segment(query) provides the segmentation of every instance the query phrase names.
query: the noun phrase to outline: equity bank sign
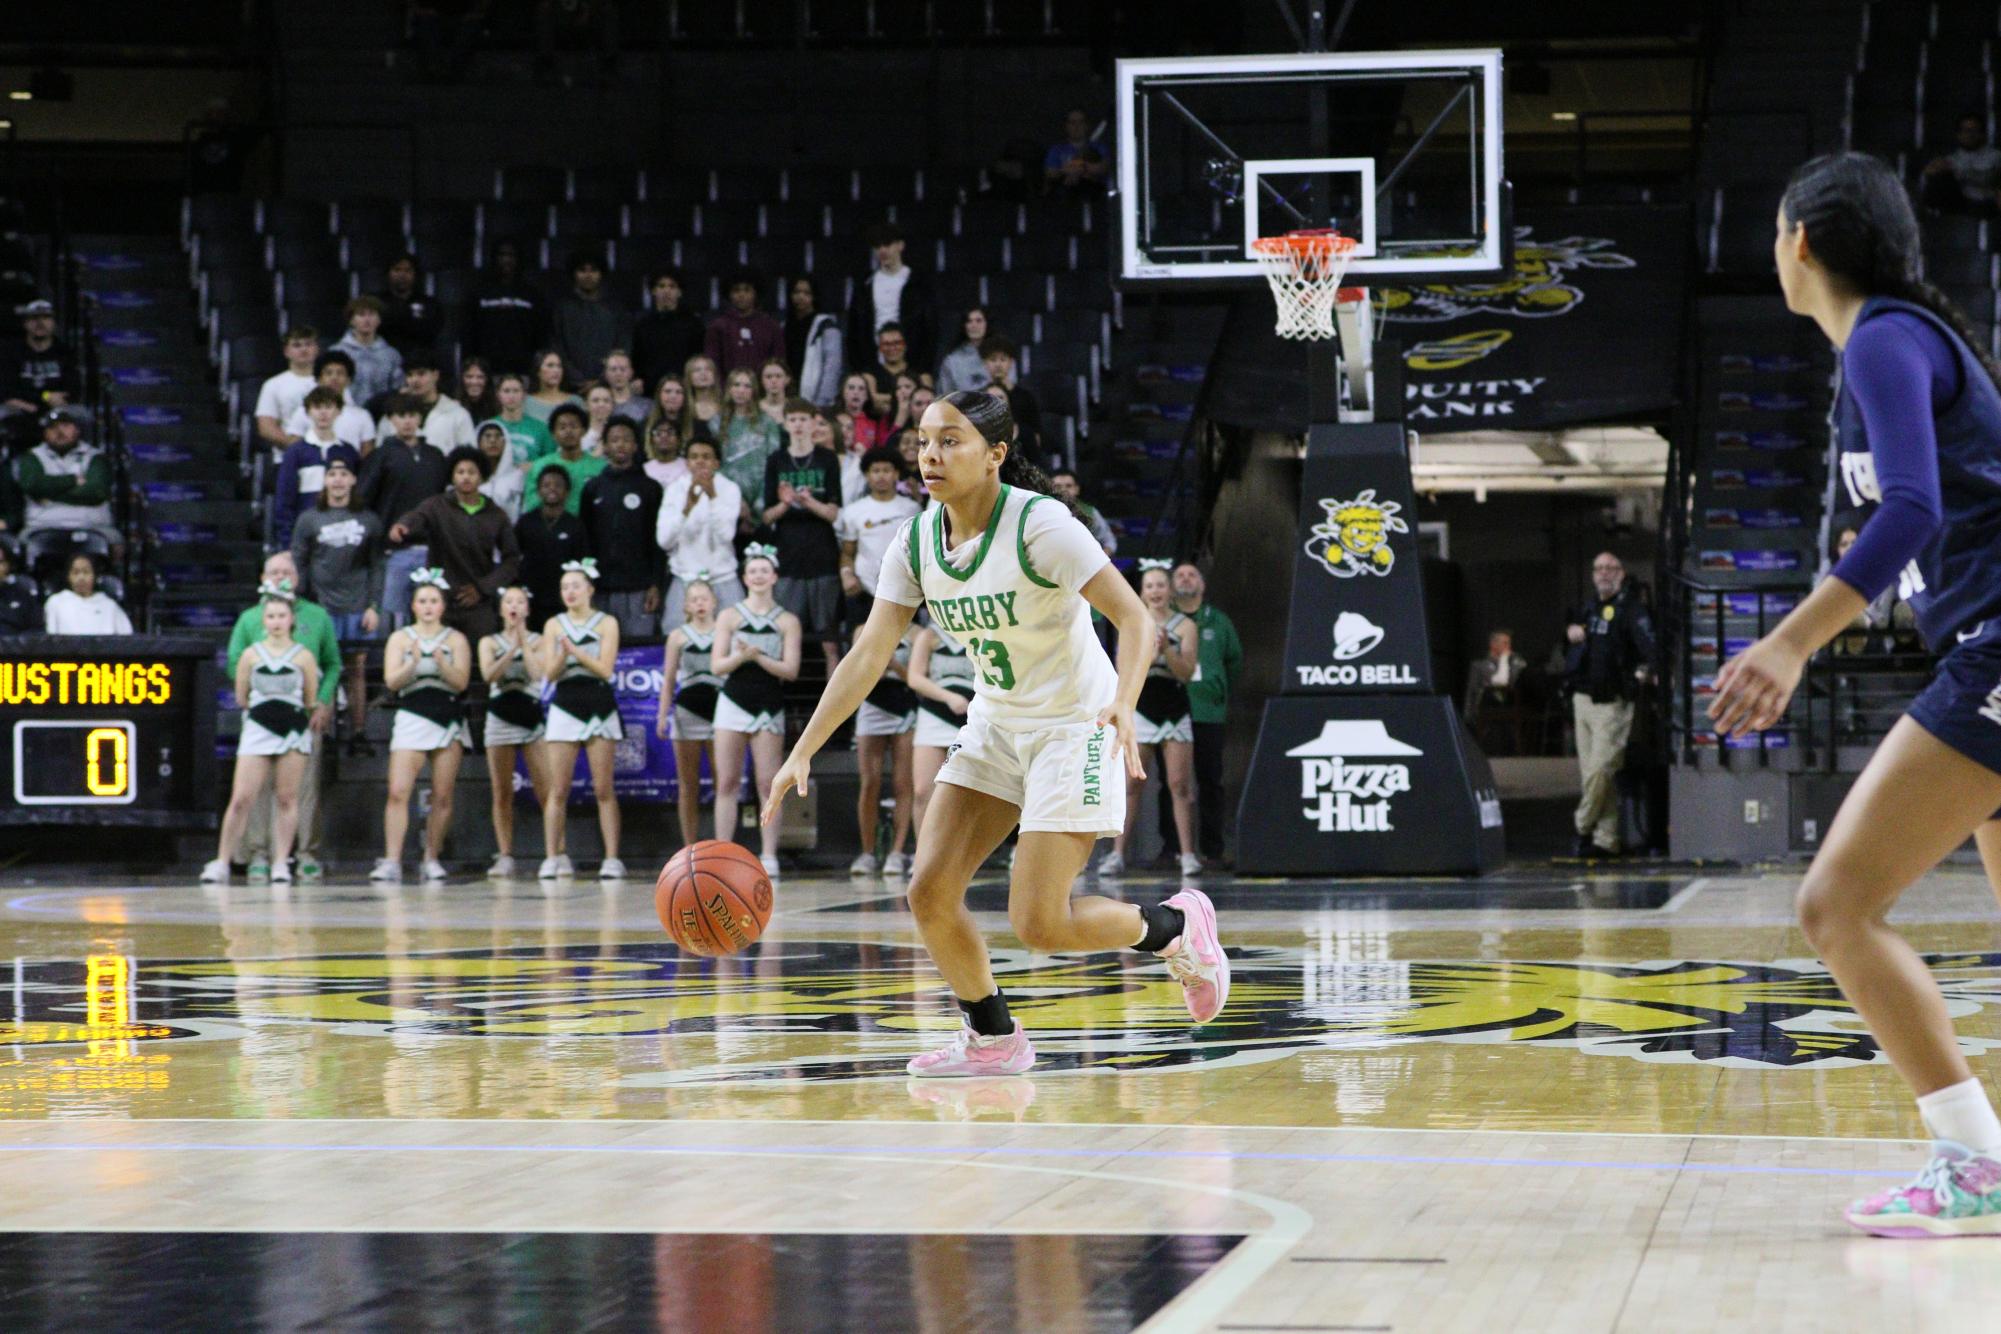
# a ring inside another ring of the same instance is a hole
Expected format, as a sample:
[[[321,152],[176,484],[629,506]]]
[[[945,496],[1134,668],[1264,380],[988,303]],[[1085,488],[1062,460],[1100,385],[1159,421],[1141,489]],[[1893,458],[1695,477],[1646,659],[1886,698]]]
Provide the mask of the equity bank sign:
[[[1393,832],[1393,800],[1399,795],[1411,791],[1410,767],[1397,760],[1422,757],[1423,751],[1392,738],[1380,720],[1326,720],[1317,738],[1287,750],[1287,757],[1299,760],[1301,815],[1323,833]]]

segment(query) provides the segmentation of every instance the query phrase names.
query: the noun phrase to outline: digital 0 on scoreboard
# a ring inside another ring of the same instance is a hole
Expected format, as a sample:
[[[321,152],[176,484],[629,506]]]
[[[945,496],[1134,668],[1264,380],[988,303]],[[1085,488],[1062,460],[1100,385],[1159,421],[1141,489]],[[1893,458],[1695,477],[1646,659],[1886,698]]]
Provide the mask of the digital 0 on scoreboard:
[[[218,677],[215,646],[203,641],[170,638],[47,636],[0,640],[0,824],[139,825],[158,827],[214,827],[218,810],[214,740]]]

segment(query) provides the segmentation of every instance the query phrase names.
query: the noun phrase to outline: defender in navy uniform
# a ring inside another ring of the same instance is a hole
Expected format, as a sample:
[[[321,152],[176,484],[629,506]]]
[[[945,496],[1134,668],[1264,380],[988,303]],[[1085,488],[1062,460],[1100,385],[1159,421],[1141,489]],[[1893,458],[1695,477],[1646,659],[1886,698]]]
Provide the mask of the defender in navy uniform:
[[[2001,543],[2001,374],[1979,354],[1969,325],[1939,292],[1919,279],[1919,233],[1904,186],[1888,166],[1864,154],[1815,158],[1793,175],[1778,211],[1775,258],[1789,309],[1813,317],[1840,353],[1842,378],[1836,414],[1840,470],[1852,501],[1878,506],[1834,571],[1777,628],[1724,666],[1710,712],[1720,735],[1763,729],[1780,719],[1811,655],[1834,639],[1893,581],[1914,610],[1922,637],[1941,656],[1935,678],[1890,731],[1846,798],[1799,892],[1801,928],[1913,1092],[1936,1142],[1930,1163],[1913,1183],[1857,1202],[1846,1211],[1851,1225],[1882,1236],[2001,1234],[2001,1122],[1957,1043],[1940,988],[1917,954],[1884,920],[1900,893],[1973,834],[1991,868],[2001,849]]]

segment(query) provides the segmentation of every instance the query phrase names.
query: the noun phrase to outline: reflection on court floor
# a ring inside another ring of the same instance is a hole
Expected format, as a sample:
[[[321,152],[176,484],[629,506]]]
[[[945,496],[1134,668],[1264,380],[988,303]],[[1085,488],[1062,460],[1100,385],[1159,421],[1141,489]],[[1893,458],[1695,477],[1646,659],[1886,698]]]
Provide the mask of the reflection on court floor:
[[[1791,877],[1513,872],[1477,883],[1224,882],[1213,888],[1236,971],[1230,1007],[1216,1023],[1190,1030],[1175,984],[1150,956],[1037,956],[1007,934],[1004,884],[982,881],[971,897],[1004,985],[1044,1059],[1029,1079],[914,1081],[902,1063],[956,1021],[892,883],[788,879],[765,941],[736,959],[689,960],[663,941],[649,887],[489,885],[202,890],[173,883],[8,884],[2,897],[14,954],[0,970],[0,1163],[11,1186],[0,1298],[44,1328],[109,1264],[144,1271],[131,1311],[216,1299],[199,1277],[226,1271],[229,1301],[266,1326],[838,1329],[866,1308],[883,1328],[1104,1329],[1149,1328],[1632,1329],[1712,1327],[1765,1311],[1780,1328],[1914,1327],[1956,1302],[2001,1299],[2001,1272],[1957,1260],[1959,1243],[1913,1248],[1846,1238],[1838,1206],[1909,1169],[1920,1128],[1900,1084],[1791,924]],[[1948,871],[1914,893],[1898,916],[1944,986],[1963,1045],[1978,1058],[2000,1041],[2001,941],[1979,876]],[[1691,1315],[1689,1287],[1753,1295]],[[1131,880],[1126,897],[1156,897],[1164,886]],[[33,1274],[77,1275],[30,1294]]]

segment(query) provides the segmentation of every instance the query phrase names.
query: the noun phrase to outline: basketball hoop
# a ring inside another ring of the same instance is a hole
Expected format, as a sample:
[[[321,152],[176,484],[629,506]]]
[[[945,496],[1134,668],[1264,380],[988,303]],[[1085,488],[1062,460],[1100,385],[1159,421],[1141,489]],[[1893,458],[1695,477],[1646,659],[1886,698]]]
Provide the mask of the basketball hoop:
[[[1334,309],[1341,298],[1359,299],[1359,289],[1344,289],[1340,284],[1358,242],[1332,229],[1294,231],[1281,236],[1255,238],[1250,246],[1268,278],[1277,308],[1276,332],[1282,337],[1301,340],[1327,339],[1335,336]]]

